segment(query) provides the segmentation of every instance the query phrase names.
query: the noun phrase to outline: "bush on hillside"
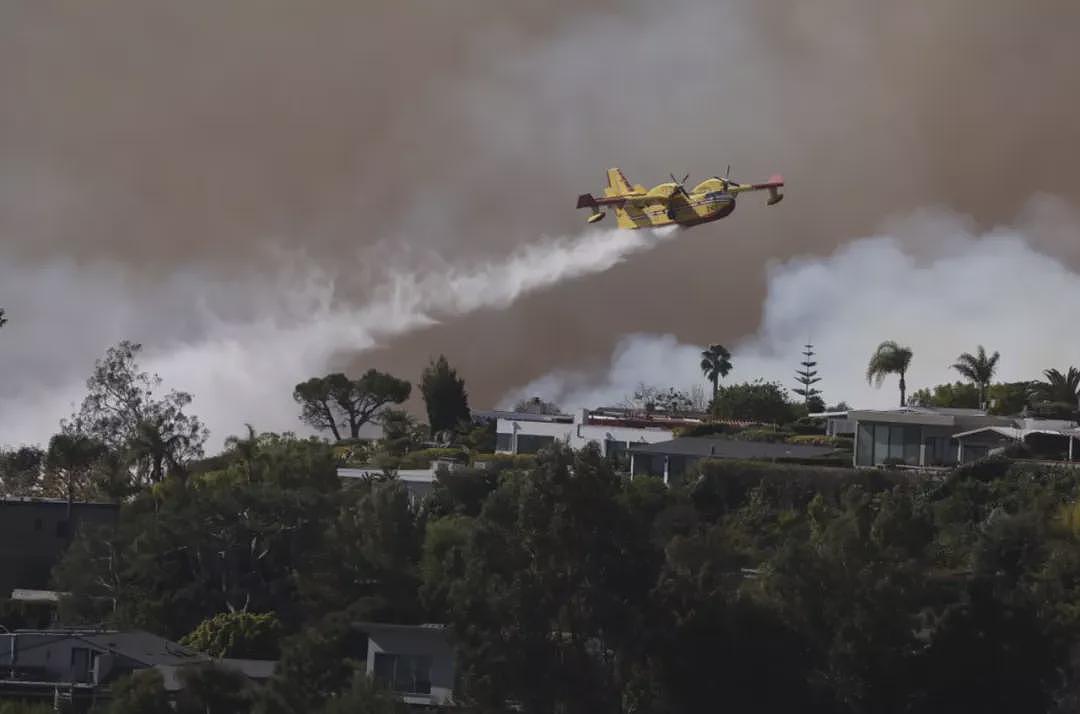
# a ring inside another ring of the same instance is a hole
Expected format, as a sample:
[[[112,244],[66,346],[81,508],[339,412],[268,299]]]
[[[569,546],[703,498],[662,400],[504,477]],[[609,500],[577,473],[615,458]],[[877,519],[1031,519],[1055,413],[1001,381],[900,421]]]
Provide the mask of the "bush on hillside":
[[[765,428],[758,428],[748,429],[738,432],[735,436],[736,440],[775,443],[782,443],[792,436],[790,432],[778,430],[774,428],[763,427]]]
[[[732,434],[738,432],[740,427],[731,424],[720,422],[707,422],[692,426],[679,428],[674,431],[675,437],[700,437]]]

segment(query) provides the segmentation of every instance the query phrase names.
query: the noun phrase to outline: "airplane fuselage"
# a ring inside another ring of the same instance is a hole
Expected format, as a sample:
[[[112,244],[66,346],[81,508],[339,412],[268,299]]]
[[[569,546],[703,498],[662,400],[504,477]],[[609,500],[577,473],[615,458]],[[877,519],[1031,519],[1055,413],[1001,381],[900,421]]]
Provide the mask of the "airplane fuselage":
[[[671,225],[693,226],[723,218],[731,214],[736,206],[736,197],[728,191],[723,179],[713,178],[704,181],[687,193],[675,193],[678,185],[671,183],[660,184],[646,193],[643,201],[638,201],[614,208],[619,228],[657,227]],[[647,200],[655,195],[655,201]]]
[[[577,208],[587,208],[592,211],[586,221],[591,225],[603,219],[608,208],[614,210],[619,228],[630,229],[675,225],[692,226],[724,218],[734,211],[738,194],[750,191],[769,191],[768,205],[779,203],[783,197],[779,190],[784,186],[783,178],[776,174],[765,183],[741,184],[726,178],[714,177],[706,179],[689,191],[684,187],[685,177],[681,183],[673,177],[673,182],[659,184],[648,191],[644,186],[631,184],[619,168],[610,168],[608,172],[608,184],[602,197],[595,197],[591,194],[582,194],[578,196]]]

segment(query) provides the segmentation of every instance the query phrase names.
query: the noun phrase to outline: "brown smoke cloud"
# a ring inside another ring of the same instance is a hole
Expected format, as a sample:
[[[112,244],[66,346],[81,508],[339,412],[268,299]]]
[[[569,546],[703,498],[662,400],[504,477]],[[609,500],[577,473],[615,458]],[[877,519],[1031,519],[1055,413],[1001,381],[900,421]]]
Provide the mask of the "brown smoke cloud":
[[[507,309],[481,312],[393,339],[374,352],[338,356],[343,367],[377,366],[413,378],[430,355],[443,351],[461,368],[478,407],[556,367],[601,366],[621,335],[631,332],[666,332],[688,342],[729,341],[752,331],[759,320],[766,262],[800,253],[821,254],[874,229],[885,218],[933,203],[971,214],[981,227],[1011,219],[1035,192],[1052,192],[1069,212],[1079,199],[1080,96],[1076,76],[1080,6],[1065,1],[977,0],[872,4],[851,0],[768,3],[740,0],[726,3],[500,2],[284,2],[154,4],[116,0],[92,4],[37,0],[0,6],[0,259],[29,271],[63,261],[110,263],[137,294],[153,295],[163,277],[189,272],[243,285],[276,267],[282,251],[298,253],[336,277],[337,300],[361,304],[388,264],[425,263],[434,253],[457,264],[506,254],[532,240],[578,232],[582,216],[571,207],[577,193],[599,189],[605,167],[619,164],[635,182],[659,182],[669,171],[713,175],[730,163],[740,181],[781,171],[790,183],[786,202],[772,209],[746,199],[736,213],[605,272],[526,297]],[[170,297],[170,314],[141,320],[143,341],[168,341],[188,320]],[[1074,261],[1078,254],[1050,216],[1041,247]]]

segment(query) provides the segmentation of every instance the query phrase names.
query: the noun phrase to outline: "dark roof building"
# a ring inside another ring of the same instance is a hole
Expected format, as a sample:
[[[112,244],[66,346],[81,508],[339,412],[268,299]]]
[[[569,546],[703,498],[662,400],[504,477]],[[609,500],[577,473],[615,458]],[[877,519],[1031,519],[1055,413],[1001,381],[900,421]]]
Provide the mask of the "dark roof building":
[[[0,498],[0,599],[9,597],[14,589],[43,590],[48,588],[52,570],[62,557],[75,533],[82,527],[115,523],[119,505],[111,503],[75,502],[69,505],[64,499],[8,498]]]
[[[20,630],[10,633],[0,633],[0,697],[65,699],[80,711],[98,701],[108,698],[110,684],[119,677],[140,670],[154,668],[161,672],[168,692],[181,688],[178,672],[185,667],[210,664],[236,670],[255,680],[263,680],[272,675],[275,663],[269,661],[218,659],[145,631],[71,630]]]

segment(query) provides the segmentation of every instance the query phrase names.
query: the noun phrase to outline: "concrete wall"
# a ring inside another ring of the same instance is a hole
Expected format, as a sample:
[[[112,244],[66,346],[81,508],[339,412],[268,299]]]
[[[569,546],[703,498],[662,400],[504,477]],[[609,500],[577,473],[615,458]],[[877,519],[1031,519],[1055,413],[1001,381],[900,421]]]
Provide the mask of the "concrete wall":
[[[69,523],[67,503],[57,501],[10,499],[0,501],[0,598],[8,598],[14,588],[37,589],[49,589],[51,570],[62,557],[72,537],[81,528],[87,525],[109,524],[115,521],[118,506],[114,504],[73,504]]]
[[[455,661],[454,652],[445,630],[420,626],[414,627],[401,626],[369,631],[367,666],[368,676],[374,676],[375,654],[380,653],[402,655],[429,656],[432,660],[430,676],[432,692],[427,696],[411,694],[404,697],[409,703],[441,705],[451,703],[455,676]]]
[[[584,415],[578,413],[573,424],[514,420],[501,418],[497,420],[497,433],[505,435],[522,435],[550,437],[567,445],[576,450],[582,448],[591,442],[597,442],[605,456],[607,450],[606,441],[621,441],[625,447],[628,443],[656,443],[668,441],[674,438],[673,430],[661,428],[643,428],[584,423]],[[512,453],[520,453],[511,438],[511,447],[502,451]]]

